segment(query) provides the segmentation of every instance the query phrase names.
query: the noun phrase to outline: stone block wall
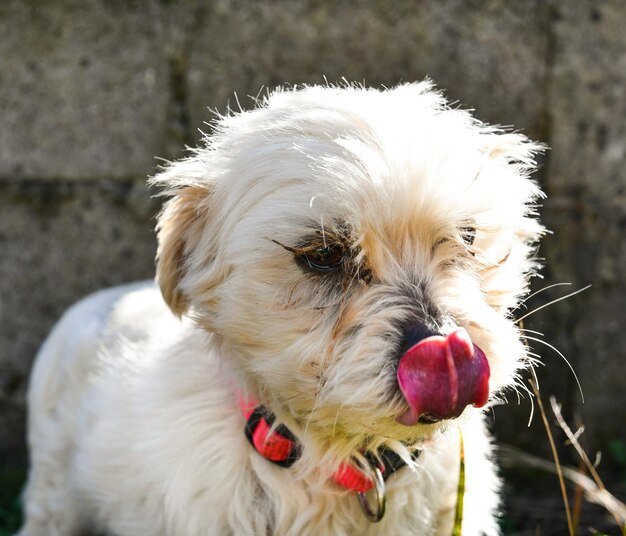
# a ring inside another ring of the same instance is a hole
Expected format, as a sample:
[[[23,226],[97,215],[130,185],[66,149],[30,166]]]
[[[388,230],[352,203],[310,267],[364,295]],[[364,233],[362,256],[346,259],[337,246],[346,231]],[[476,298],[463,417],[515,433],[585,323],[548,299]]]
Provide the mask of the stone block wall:
[[[249,96],[276,84],[349,80],[379,86],[431,77],[454,102],[473,108],[482,120],[516,127],[550,146],[539,180],[549,196],[542,217],[554,234],[547,238],[540,253],[547,259],[546,278],[539,286],[568,281],[574,289],[592,283],[590,291],[537,313],[528,322],[565,353],[579,375],[587,402],[582,406],[571,372],[555,353],[536,345],[547,366],[538,371],[544,394],[557,393],[569,416],[578,415],[587,425],[587,439],[593,448],[607,450],[610,441],[624,440],[626,396],[624,367],[626,287],[625,279],[626,165],[626,4],[620,0],[435,0],[271,1],[215,0],[3,0],[0,4],[0,378],[0,458],[24,461],[24,393],[32,358],[54,321],[70,303],[97,288],[153,275],[154,237],[152,229],[158,205],[145,187],[145,178],[154,172],[159,158],[171,159],[183,154],[185,144],[196,144],[212,109],[252,105]],[[530,404],[525,400],[518,409],[496,410],[498,432],[507,441],[522,446],[546,442],[540,430],[523,431]],[[560,287],[536,297],[531,306],[539,306],[567,291]]]

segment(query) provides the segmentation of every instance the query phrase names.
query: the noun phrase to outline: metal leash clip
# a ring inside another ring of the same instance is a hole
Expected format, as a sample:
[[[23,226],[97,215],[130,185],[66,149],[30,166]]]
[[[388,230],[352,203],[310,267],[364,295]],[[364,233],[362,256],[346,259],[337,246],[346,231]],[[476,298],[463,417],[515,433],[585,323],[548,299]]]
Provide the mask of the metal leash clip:
[[[379,522],[384,516],[386,508],[386,493],[385,484],[381,470],[376,464],[366,459],[365,462],[355,459],[355,461],[374,484],[373,492],[375,493],[375,509],[371,508],[367,495],[370,492],[358,492],[357,497],[361,508],[366,518],[373,523]]]

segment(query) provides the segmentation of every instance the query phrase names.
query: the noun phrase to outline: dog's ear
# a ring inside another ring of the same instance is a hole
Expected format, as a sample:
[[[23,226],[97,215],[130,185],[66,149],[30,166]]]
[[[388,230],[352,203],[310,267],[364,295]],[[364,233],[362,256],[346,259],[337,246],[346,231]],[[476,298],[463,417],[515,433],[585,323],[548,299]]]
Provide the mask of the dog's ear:
[[[157,229],[158,245],[156,263],[156,280],[159,285],[164,299],[172,311],[179,316],[185,313],[189,306],[189,300],[184,291],[181,284],[189,268],[189,256],[194,244],[198,242],[206,223],[207,207],[213,186],[198,179],[200,169],[192,167],[191,161],[176,164],[151,180],[151,184],[164,188],[162,195],[170,197],[164,206],[158,218]]]

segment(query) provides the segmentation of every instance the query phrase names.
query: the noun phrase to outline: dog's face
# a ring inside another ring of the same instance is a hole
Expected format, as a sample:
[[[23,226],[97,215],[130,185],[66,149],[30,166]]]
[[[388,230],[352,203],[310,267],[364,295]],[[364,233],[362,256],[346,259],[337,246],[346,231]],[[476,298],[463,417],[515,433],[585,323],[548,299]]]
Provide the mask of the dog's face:
[[[533,267],[532,248],[542,229],[532,217],[532,204],[540,190],[528,179],[537,147],[518,134],[503,134],[472,119],[468,113],[447,108],[442,97],[424,83],[386,91],[321,87],[273,93],[257,110],[221,118],[207,146],[154,178],[171,197],[159,221],[158,279],[169,306],[177,313],[188,313],[215,335],[233,368],[277,414],[322,444],[340,445],[340,449],[371,448],[391,439],[413,444],[442,428],[467,405],[478,402],[471,397],[436,419],[426,414],[403,419],[412,395],[401,388],[400,364],[409,349],[431,335],[444,344],[460,327],[467,331],[477,353],[485,354],[488,365],[471,365],[469,372],[453,371],[455,382],[487,382],[491,397],[514,382],[515,373],[526,357],[517,328],[508,316],[527,290],[527,278]],[[457,400],[456,392],[448,393],[449,382],[434,377],[418,380],[409,390],[434,385],[439,401]]]

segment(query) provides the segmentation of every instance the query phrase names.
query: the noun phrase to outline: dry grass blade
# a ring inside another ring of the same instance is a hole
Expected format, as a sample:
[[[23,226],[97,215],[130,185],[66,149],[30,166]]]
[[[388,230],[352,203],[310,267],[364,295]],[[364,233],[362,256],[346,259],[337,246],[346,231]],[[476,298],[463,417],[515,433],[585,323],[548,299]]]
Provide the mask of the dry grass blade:
[[[559,468],[565,478],[582,488],[588,501],[599,505],[603,507],[615,517],[622,520],[620,524],[626,521],[626,505],[625,505],[604,488],[599,488],[592,478],[576,469],[567,466]],[[503,465],[510,467],[515,467],[522,465],[526,467],[538,469],[557,474],[557,468],[555,463],[524,452],[509,446],[502,445],[499,447],[500,459]]]
[[[570,442],[574,447],[591,475],[599,491],[608,493],[601,479],[594,466],[589,459],[586,453],[578,441],[577,434],[574,434],[563,418],[559,405],[554,397],[550,397],[550,401],[553,412],[561,429],[565,432]],[[613,504],[613,509],[607,507],[607,509],[613,516],[617,522],[618,526],[626,524],[626,508],[621,502],[614,498],[614,499],[621,507],[621,514],[619,509],[615,512],[615,504]],[[626,527],[622,527],[625,531]]]
[[[542,419],[548,438],[554,459],[554,463],[558,477],[566,513],[568,529],[570,536],[575,536],[575,532],[566,489],[562,470],[553,436],[548,422],[547,417],[536,381],[536,376],[534,381],[529,379],[531,387],[536,398]],[[534,377],[534,370],[531,369],[532,373]]]

